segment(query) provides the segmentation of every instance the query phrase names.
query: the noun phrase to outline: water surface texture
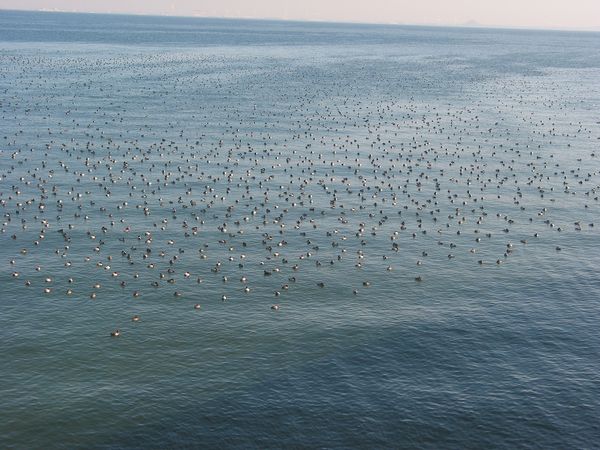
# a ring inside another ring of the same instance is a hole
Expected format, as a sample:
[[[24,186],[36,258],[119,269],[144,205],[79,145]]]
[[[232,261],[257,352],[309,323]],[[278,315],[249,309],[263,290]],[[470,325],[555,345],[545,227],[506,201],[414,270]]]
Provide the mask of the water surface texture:
[[[600,445],[600,62],[600,34],[531,31],[324,24],[15,12],[0,11],[0,232],[0,447],[21,449],[200,448],[593,448]]]

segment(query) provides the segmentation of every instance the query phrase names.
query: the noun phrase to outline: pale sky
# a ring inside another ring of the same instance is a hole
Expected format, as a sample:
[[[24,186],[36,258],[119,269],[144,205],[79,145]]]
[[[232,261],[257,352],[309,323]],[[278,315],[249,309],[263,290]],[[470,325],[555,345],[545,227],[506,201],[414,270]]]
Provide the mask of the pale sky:
[[[256,18],[357,22],[444,25],[460,25],[472,22],[487,26],[578,29],[600,29],[600,0],[0,0],[0,9],[56,10],[86,12],[102,12],[217,17]]]

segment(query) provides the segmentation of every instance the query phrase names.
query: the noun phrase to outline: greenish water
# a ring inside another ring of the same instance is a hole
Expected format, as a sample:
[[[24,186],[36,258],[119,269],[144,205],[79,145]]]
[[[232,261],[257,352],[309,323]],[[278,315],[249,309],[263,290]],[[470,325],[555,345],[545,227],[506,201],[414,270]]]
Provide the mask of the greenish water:
[[[0,207],[2,211],[0,291],[0,447],[15,448],[595,448],[600,438],[599,241],[600,34],[405,27],[12,12],[0,11]]]

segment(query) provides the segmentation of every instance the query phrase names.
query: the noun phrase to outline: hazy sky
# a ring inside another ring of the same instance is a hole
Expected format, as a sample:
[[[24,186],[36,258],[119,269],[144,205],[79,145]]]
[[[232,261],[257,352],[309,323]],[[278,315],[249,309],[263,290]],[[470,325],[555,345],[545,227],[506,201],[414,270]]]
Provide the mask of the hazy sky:
[[[39,9],[90,12],[107,12],[182,15],[221,17],[240,17],[365,22],[416,24],[439,24],[460,25],[469,22],[476,22],[483,25],[546,28],[567,28],[600,29],[600,0],[0,0],[0,9]]]

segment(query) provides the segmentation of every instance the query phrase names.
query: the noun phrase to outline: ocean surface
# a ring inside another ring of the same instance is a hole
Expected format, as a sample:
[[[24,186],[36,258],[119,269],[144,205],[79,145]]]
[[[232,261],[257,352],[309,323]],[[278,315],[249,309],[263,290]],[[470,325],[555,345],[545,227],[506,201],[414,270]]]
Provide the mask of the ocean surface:
[[[20,12],[0,11],[0,449],[174,449],[178,448],[297,449],[600,448],[600,33],[416,27]]]

